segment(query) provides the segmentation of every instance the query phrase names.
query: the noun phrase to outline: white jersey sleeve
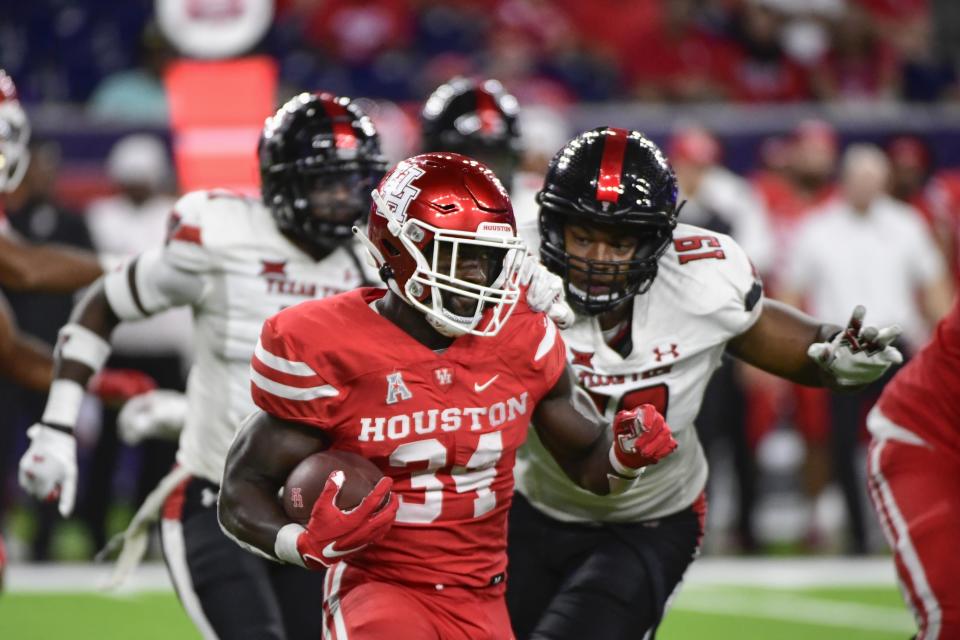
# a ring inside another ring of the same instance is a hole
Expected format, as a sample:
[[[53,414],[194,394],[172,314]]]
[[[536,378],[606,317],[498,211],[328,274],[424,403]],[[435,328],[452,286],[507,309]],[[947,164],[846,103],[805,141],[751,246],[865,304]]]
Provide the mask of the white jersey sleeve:
[[[754,324],[762,311],[763,301],[763,288],[760,276],[746,253],[732,237],[724,234],[717,234],[687,225],[679,225],[674,235],[673,246],[664,257],[667,261],[664,267],[678,271],[690,286],[699,289],[694,295],[700,302],[701,312],[710,314],[711,324],[720,329],[727,339],[742,334]]]
[[[174,307],[200,304],[210,289],[209,273],[213,271],[215,260],[202,241],[202,201],[206,199],[206,192],[195,192],[180,198],[171,215],[171,228],[167,243],[163,246],[145,252],[120,268],[110,272],[104,278],[105,293],[112,309],[121,320],[135,320],[144,318]]]

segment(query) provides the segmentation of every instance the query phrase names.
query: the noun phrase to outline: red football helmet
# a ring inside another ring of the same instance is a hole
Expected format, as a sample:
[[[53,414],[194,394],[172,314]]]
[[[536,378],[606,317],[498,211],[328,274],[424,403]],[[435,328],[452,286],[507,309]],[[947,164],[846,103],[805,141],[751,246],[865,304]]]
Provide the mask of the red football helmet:
[[[502,184],[488,168],[479,162],[455,153],[427,153],[404,160],[386,175],[372,195],[374,202],[369,219],[367,237],[360,235],[390,289],[423,313],[438,332],[452,337],[469,333],[482,336],[495,335],[507,321],[519,297],[518,272],[526,251],[524,243],[517,237],[515,220],[509,198]]]
[[[30,136],[29,122],[18,98],[17,91],[12,79],[4,70],[0,68],[0,192],[12,192],[20,183],[29,164],[29,153],[28,144]]]

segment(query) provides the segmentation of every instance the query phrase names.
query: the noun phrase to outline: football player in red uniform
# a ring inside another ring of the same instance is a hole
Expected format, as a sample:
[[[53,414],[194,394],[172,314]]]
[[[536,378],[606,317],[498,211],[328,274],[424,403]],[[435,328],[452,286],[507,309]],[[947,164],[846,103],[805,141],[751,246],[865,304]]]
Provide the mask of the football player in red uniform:
[[[896,569],[904,598],[914,613],[919,629],[917,640],[930,640],[960,638],[960,590],[956,577],[960,571],[960,559],[955,551],[957,532],[960,528],[960,302],[959,298],[935,330],[932,341],[904,366],[884,389],[877,404],[868,416],[868,427],[873,437],[868,453],[868,487],[870,496],[894,555]]]
[[[662,417],[649,404],[617,415],[612,433],[576,387],[556,325],[521,301],[519,282],[525,247],[517,237],[509,196],[491,171],[477,161],[452,153],[428,153],[400,162],[375,191],[366,245],[389,289],[366,288],[287,309],[265,322],[251,367],[252,393],[261,411],[250,417],[228,453],[219,504],[220,524],[245,547],[283,561],[313,569],[328,567],[324,606],[325,627],[331,638],[512,638],[504,598],[507,512],[512,498],[514,458],[533,417],[541,439],[573,481],[597,493],[621,492],[634,483],[644,468],[671,454],[676,445]],[[290,471],[306,456],[330,447],[359,453],[376,463],[386,476],[354,510],[342,513],[332,502],[343,475],[332,473],[306,527],[290,522],[276,498]]]
[[[509,521],[510,582],[506,599],[518,638],[585,638],[612,640],[643,637],[655,631],[668,601],[698,551],[703,531],[707,464],[694,425],[708,380],[726,352],[775,375],[803,384],[854,389],[877,378],[902,356],[890,345],[899,329],[862,327],[864,308],[858,307],[847,329],[821,323],[779,302],[764,299],[761,282],[742,248],[729,236],[678,222],[676,178],[661,150],[640,132],[604,127],[579,134],[555,155],[539,194],[541,257],[546,267],[562,278],[577,320],[562,333],[579,383],[608,418],[641,403],[651,403],[668,418],[678,450],[650,470],[631,488],[616,495],[595,495],[583,491],[561,473],[535,429],[517,458],[517,490]]]
[[[176,466],[145,501],[123,537],[126,542],[118,564],[118,579],[134,565],[146,547],[148,530],[158,521],[164,558],[183,607],[204,637],[317,638],[321,620],[312,614],[313,603],[320,604],[321,576],[247,554],[222,534],[216,516],[216,498],[227,452],[242,419],[255,409],[249,391],[249,364],[263,322],[280,310],[305,300],[347,291],[366,282],[361,247],[354,247],[353,225],[360,223],[369,209],[369,194],[386,169],[375,127],[358,105],[344,96],[303,93],[290,99],[264,124],[258,149],[263,197],[253,198],[223,190],[196,191],[183,195],[173,208],[170,241],[144,253],[94,284],[60,334],[70,336],[59,351],[57,375],[42,420],[30,428],[31,446],[21,459],[19,480],[24,489],[40,498],[59,491],[61,513],[66,517],[72,508],[77,478],[75,429],[85,382],[100,368],[110,352],[109,335],[119,323],[142,319],[181,305],[193,308],[196,359],[190,374]]]

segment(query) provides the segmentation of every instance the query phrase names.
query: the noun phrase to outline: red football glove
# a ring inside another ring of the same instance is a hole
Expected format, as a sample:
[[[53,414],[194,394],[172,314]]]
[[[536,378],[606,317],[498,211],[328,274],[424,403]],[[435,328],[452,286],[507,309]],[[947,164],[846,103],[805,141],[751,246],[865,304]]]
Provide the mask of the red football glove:
[[[329,476],[322,492],[314,504],[307,527],[297,538],[297,549],[307,568],[315,570],[323,569],[383,538],[392,526],[399,504],[398,497],[390,493],[392,479],[383,477],[358,506],[349,511],[343,511],[335,505],[335,501],[342,485],[344,476],[342,471],[334,471]],[[384,504],[384,499],[389,493],[389,500]]]
[[[614,435],[611,462],[619,474],[633,475],[641,468],[656,463],[674,451],[678,445],[662,415],[651,404],[643,404],[631,410],[619,411],[615,418],[613,427]]]
[[[155,389],[157,385],[152,377],[140,371],[131,369],[113,369],[105,368],[88,382],[88,391],[109,403],[122,403],[132,397]]]

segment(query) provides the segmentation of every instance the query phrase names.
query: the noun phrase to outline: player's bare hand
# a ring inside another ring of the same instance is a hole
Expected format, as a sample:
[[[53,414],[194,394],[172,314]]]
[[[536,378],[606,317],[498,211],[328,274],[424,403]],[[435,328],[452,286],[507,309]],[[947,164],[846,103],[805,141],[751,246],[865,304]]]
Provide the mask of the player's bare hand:
[[[858,305],[854,310],[847,327],[828,341],[811,344],[807,351],[808,356],[836,380],[839,386],[857,386],[870,383],[879,378],[893,365],[902,363],[903,359],[902,354],[891,344],[900,336],[902,329],[897,325],[892,325],[881,328],[862,326],[866,311],[862,305]]]

